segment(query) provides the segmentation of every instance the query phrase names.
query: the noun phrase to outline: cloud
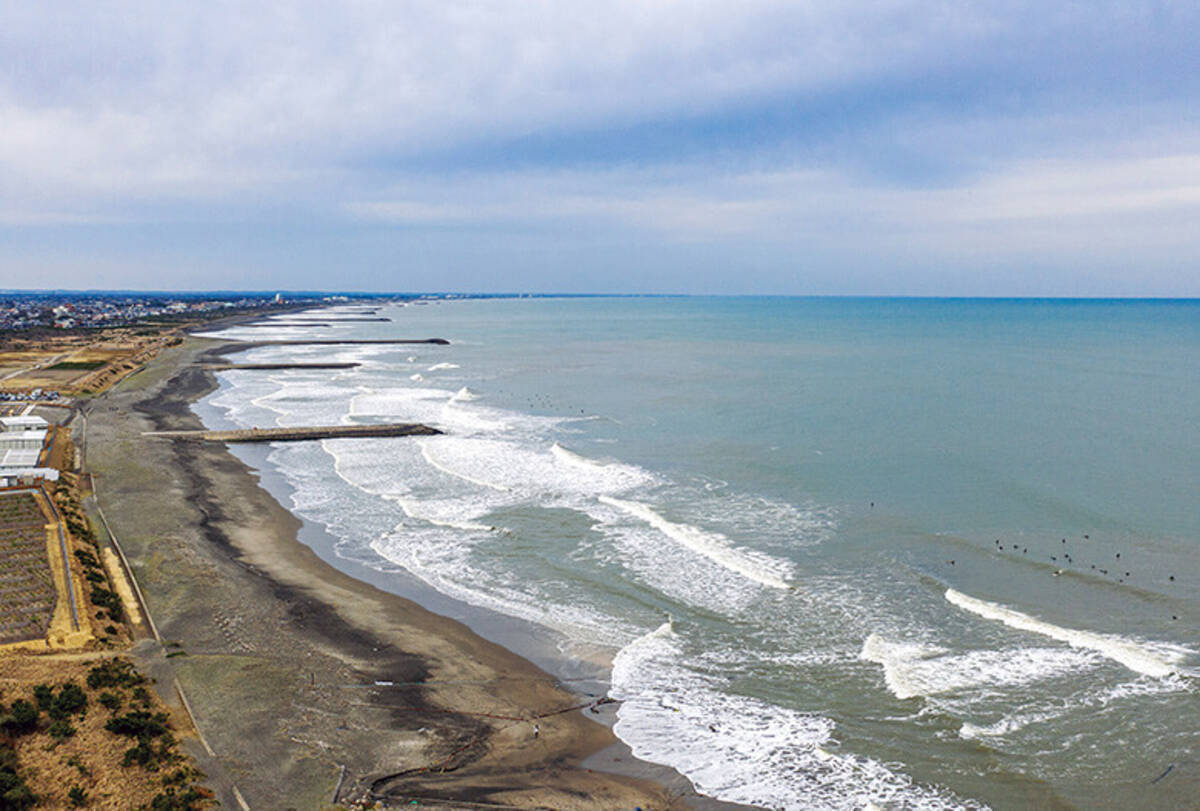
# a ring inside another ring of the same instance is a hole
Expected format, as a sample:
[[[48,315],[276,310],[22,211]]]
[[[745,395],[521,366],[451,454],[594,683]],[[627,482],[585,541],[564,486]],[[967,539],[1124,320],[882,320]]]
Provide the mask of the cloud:
[[[449,2],[414,5],[362,0],[332,5],[314,2],[180,5],[120,2],[6,4],[0,54],[0,227],[183,223],[325,223],[353,229],[535,231],[554,243],[591,234],[684,246],[754,240],[779,252],[762,258],[764,279],[798,247],[833,262],[875,262],[890,250],[941,261],[984,261],[969,246],[987,244],[996,256],[1024,257],[1035,244],[1063,262],[1083,262],[1100,244],[1126,233],[1129,245],[1170,244],[1184,257],[1200,255],[1193,230],[1171,224],[1194,213],[1200,134],[1200,62],[1192,40],[1200,10],[1187,4],[1106,2],[1052,6],[1027,2],[958,3],[903,0],[692,2]]]

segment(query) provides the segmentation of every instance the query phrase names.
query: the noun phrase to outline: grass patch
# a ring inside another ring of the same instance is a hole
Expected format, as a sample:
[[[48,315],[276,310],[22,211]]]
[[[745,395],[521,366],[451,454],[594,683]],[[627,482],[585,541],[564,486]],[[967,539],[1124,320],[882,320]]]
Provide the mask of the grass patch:
[[[93,370],[101,368],[107,365],[108,361],[104,360],[95,360],[93,361],[62,361],[47,368],[50,370]]]

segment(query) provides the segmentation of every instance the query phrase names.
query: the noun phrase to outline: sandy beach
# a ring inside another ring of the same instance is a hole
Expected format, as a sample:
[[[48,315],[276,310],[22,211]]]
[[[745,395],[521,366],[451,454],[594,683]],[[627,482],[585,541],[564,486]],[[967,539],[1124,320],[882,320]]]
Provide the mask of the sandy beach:
[[[221,774],[214,782],[224,806],[235,807],[234,783],[250,808],[312,808],[370,798],[447,807],[662,808],[678,806],[680,792],[649,780],[589,770],[582,761],[617,742],[608,728],[585,717],[588,698],[563,690],[548,673],[460,624],[335,570],[296,539],[300,523],[260,486],[254,473],[218,443],[191,443],[143,437],[142,432],[202,428],[188,405],[216,386],[211,372],[198,364],[221,362],[219,342],[193,338],[160,354],[147,368],[88,405],[86,458],[105,512],[134,569],[164,643],[143,642],[138,651],[160,680],[178,677]]]

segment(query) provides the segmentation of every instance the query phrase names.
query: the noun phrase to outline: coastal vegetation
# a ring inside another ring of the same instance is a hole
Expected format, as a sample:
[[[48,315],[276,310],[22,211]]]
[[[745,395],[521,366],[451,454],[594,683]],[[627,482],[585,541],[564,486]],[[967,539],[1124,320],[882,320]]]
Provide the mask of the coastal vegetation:
[[[53,491],[53,497],[67,529],[83,548],[76,548],[73,553],[76,562],[83,576],[82,580],[92,607],[91,616],[94,621],[94,629],[101,644],[117,643],[122,635],[120,628],[113,624],[126,620],[126,614],[119,596],[115,591],[109,574],[99,560],[99,543],[91,524],[82,507],[77,477],[67,474],[62,476]]]
[[[190,718],[169,708],[158,688],[123,655],[133,640],[145,634],[133,594],[107,537],[100,538],[84,506],[91,478],[75,468],[79,461],[67,428],[55,427],[49,461],[59,472],[59,479],[0,496],[0,644],[0,677],[0,810],[32,808],[96,808],[199,809],[215,804],[212,793],[201,785],[204,776],[179,749],[177,730],[191,730]]]
[[[73,807],[171,809],[201,809],[213,805],[211,793],[198,784],[203,777],[179,750],[173,720],[155,696],[151,684],[126,658],[116,657],[95,662],[46,661],[45,656],[0,659],[0,809]],[[30,687],[11,677],[18,674],[48,678]],[[67,678],[56,682],[48,680],[51,673],[66,673]]]

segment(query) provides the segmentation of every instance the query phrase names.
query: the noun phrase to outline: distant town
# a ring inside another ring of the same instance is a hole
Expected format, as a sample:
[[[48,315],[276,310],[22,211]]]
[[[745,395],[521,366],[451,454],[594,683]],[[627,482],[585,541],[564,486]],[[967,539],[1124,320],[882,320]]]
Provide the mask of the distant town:
[[[0,415],[15,414],[12,407],[37,404],[71,406],[77,397],[96,395],[139,368],[163,348],[178,342],[182,332],[217,318],[245,314],[255,316],[325,303],[392,298],[396,296],[260,292],[166,293],[119,291],[0,291]]]
[[[0,331],[27,330],[41,328],[59,329],[94,328],[133,324],[145,321],[160,323],[171,320],[219,315],[231,310],[249,310],[287,305],[304,305],[340,297],[312,295],[294,296],[276,293],[246,294],[209,294],[90,292],[53,291],[19,292],[0,291]]]
[[[160,325],[184,321],[206,320],[235,312],[351,301],[407,300],[416,302],[472,298],[546,297],[542,294],[512,293],[345,293],[333,294],[321,292],[199,292],[195,293],[126,291],[26,291],[0,290],[0,333],[43,329],[66,330],[126,326],[141,323]]]

